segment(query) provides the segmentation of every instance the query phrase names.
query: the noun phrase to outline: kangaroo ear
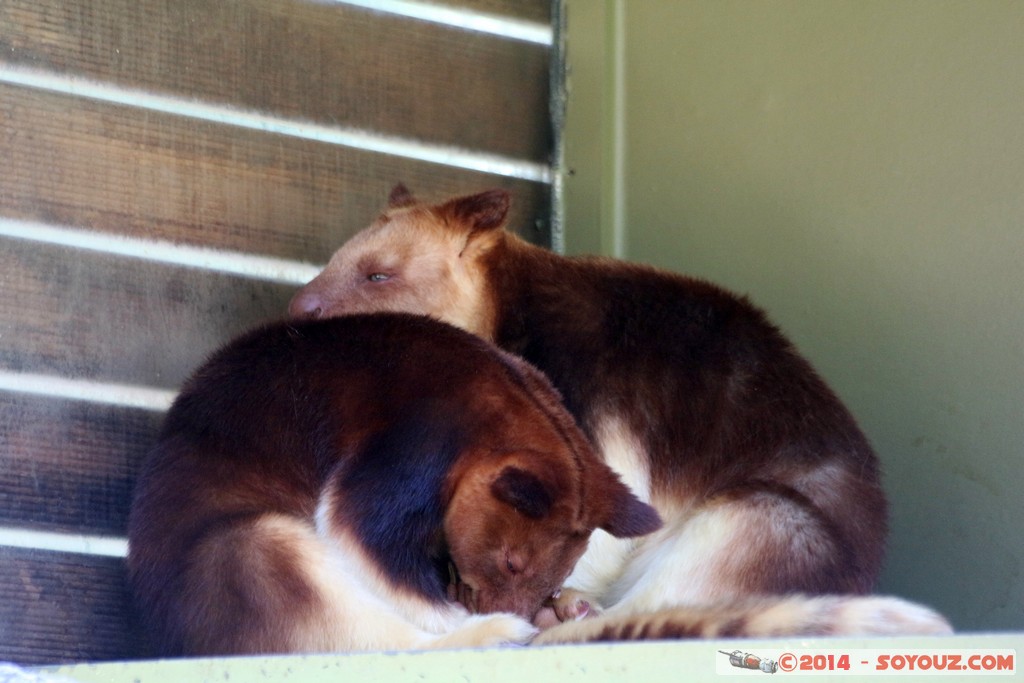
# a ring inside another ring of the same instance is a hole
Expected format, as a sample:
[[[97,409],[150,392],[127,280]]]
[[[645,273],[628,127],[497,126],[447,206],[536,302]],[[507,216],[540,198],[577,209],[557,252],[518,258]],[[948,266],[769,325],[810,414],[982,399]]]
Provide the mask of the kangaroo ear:
[[[403,208],[411,206],[418,203],[411,191],[402,183],[399,183],[394,186],[389,196],[388,203],[389,208]]]
[[[646,535],[662,527],[662,521],[657,511],[651,506],[639,500],[627,489],[624,496],[616,503],[610,516],[600,527],[617,538],[626,538]]]
[[[506,466],[491,484],[491,492],[497,499],[513,507],[527,517],[534,519],[540,519],[548,514],[553,503],[553,496],[541,479],[531,472],[512,466]]]
[[[492,189],[479,194],[454,199],[447,202],[440,207],[441,213],[453,219],[473,232],[490,230],[503,227],[506,221],[511,203],[510,193],[502,189]]]
[[[663,525],[660,516],[654,508],[638,499],[610,468],[602,464],[602,471],[598,478],[597,484],[587,496],[593,500],[597,526],[617,538],[627,538],[645,535],[658,529]]]

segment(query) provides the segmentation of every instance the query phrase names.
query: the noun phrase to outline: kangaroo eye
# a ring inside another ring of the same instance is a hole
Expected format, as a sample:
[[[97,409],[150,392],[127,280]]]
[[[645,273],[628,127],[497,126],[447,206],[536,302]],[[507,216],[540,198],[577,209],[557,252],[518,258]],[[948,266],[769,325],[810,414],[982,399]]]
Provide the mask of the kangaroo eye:
[[[382,282],[388,280],[391,276],[385,273],[378,272],[374,272],[367,276],[367,280],[371,282]]]
[[[507,558],[506,561],[506,568],[509,572],[514,575],[520,573],[520,570],[512,560]]]

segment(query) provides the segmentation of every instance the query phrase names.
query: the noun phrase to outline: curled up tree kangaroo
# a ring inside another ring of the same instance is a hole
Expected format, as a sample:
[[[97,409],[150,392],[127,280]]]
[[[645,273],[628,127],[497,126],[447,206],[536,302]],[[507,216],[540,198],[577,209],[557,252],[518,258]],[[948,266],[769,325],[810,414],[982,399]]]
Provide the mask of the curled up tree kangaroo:
[[[459,329],[420,316],[378,314],[270,325],[247,333],[215,353],[186,383],[167,415],[159,441],[142,466],[129,521],[128,571],[140,614],[160,655],[211,655],[467,647],[529,642],[538,629],[530,622],[566,578],[596,526],[617,537],[643,535],[660,526],[657,512],[636,498],[594,452],[546,379],[528,364]]]
[[[324,318],[371,311],[404,311],[431,316],[467,330],[529,361],[548,376],[603,459],[640,499],[653,505],[665,523],[658,531],[640,537],[618,538],[598,530],[551,606],[558,623],[539,634],[534,643],[676,637],[866,634],[939,634],[951,631],[947,621],[930,609],[898,598],[869,595],[880,573],[886,533],[886,508],[876,456],[849,411],[767,317],[747,300],[708,282],[635,264],[601,258],[567,258],[529,244],[505,229],[510,200],[508,192],[492,190],[435,204],[420,203],[399,184],[382,214],[335,253],[323,271],[295,295],[289,307],[293,318]]]

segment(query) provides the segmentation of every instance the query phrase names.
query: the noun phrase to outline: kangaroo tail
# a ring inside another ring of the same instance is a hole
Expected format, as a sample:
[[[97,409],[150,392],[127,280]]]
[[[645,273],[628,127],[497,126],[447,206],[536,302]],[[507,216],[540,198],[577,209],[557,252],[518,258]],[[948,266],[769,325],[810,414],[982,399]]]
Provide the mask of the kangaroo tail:
[[[670,639],[808,636],[937,635],[952,633],[952,628],[942,616],[926,607],[897,598],[874,596],[814,596],[793,595],[757,598],[738,602],[712,605],[680,606],[647,613],[628,614],[612,611],[596,617],[560,624],[541,633],[532,641],[532,645],[592,642]]]

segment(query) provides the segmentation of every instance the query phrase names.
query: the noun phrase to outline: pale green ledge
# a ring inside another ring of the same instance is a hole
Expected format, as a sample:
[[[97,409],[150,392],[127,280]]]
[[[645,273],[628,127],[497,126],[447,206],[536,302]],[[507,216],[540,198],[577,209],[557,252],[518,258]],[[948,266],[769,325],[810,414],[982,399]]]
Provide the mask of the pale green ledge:
[[[778,676],[730,666],[728,653],[736,651],[766,660],[786,662],[785,653],[790,653],[810,667],[808,680],[878,681],[909,673],[910,657],[931,658],[932,667],[960,660],[965,668],[971,655],[975,664],[1004,670],[987,672],[966,670],[941,676],[933,669],[915,680],[1004,680],[1024,677],[1016,655],[1024,652],[1024,632],[918,638],[736,640],[639,643],[449,651],[161,660],[87,664],[40,668],[36,671],[87,683],[187,683],[239,681],[245,683],[265,681],[367,683],[411,682],[420,683],[544,683],[551,681],[646,683],[665,681],[726,681],[741,677],[768,682]],[[841,655],[849,655],[849,670],[843,669]],[[1012,662],[1015,671],[1006,671],[1006,662]]]

